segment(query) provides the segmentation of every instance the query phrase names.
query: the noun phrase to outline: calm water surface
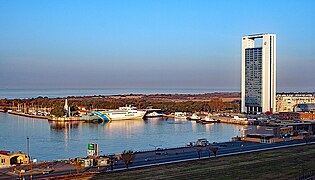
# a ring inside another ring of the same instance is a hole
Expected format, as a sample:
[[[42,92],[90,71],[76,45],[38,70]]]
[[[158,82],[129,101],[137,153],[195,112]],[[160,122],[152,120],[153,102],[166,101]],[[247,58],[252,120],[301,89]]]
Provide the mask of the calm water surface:
[[[230,141],[233,136],[240,135],[246,127],[242,126],[227,124],[211,124],[203,125],[192,121],[168,119],[169,120],[161,119],[140,120],[126,121],[118,121],[105,124],[90,124],[82,122],[63,123],[49,122],[45,120],[29,118],[12,115],[5,113],[0,113],[0,150],[5,150],[16,151],[21,150],[26,153],[26,139],[28,135],[30,139],[30,155],[40,161],[44,160],[63,159],[77,157],[83,157],[87,154],[86,149],[88,143],[98,143],[100,154],[120,153],[124,150],[132,149],[134,151],[149,150],[155,149],[150,145],[161,145],[163,148],[183,146],[190,141],[195,141],[199,138],[206,138],[211,142],[221,142]]]

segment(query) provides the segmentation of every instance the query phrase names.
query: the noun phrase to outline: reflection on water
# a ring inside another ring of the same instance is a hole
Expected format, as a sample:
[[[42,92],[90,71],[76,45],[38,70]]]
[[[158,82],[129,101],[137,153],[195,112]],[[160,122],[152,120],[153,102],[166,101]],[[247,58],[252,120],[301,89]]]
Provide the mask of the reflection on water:
[[[56,130],[68,129],[73,128],[78,128],[80,124],[79,122],[62,122],[52,121],[48,121],[49,124],[51,129]]]
[[[92,124],[81,122],[49,122],[46,120],[35,119],[0,113],[0,127],[5,127],[0,132],[0,149],[15,151],[21,150],[26,151],[26,137],[30,136],[30,154],[35,158],[42,160],[62,159],[71,157],[86,156],[86,148],[88,143],[98,143],[101,153],[120,153],[124,150],[132,149],[136,151],[143,150],[148,150],[153,148],[148,144],[155,144],[162,145],[164,148],[171,147],[185,146],[189,141],[195,141],[199,138],[207,138],[210,142],[214,142],[230,141],[233,136],[239,136],[245,128],[244,126],[227,124],[208,124],[204,125],[193,121],[155,118],[147,120],[112,121],[108,123]]]

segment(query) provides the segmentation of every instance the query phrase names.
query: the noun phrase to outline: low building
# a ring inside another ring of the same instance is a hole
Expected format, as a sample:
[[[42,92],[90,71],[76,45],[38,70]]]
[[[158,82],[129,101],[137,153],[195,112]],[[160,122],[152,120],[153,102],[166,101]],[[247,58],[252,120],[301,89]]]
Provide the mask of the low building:
[[[288,126],[284,127],[281,127],[280,130],[280,135],[283,136],[288,135],[286,134],[291,134],[293,131],[293,126]]]
[[[308,113],[312,112],[315,112],[315,103],[309,103],[307,104],[296,104],[294,107],[294,112],[310,112]]]
[[[299,120],[301,119],[300,114],[301,113],[293,112],[279,112],[279,119],[282,120]]]
[[[251,142],[269,143],[283,142],[285,140],[284,138],[274,137],[274,135],[270,134],[248,134],[247,136],[242,138],[241,140]]]
[[[303,120],[315,120],[315,116],[314,112],[309,112],[311,113],[299,113],[300,115],[300,119]]]
[[[16,153],[12,153],[9,151],[0,151],[0,167],[9,167],[13,165],[28,165],[30,162],[29,156],[25,154],[20,152]]]
[[[96,159],[96,162],[97,166],[106,166],[110,165],[110,158],[106,157],[100,157]]]
[[[310,93],[277,93],[276,100],[276,112],[292,112],[294,111],[294,107],[298,104],[306,104],[315,103],[315,98],[314,94]]]
[[[95,158],[90,157],[78,159],[79,164],[83,167],[101,166],[109,166],[110,164],[110,158],[101,156],[97,156],[99,157],[93,157]]]
[[[295,134],[297,135],[302,132],[306,132],[310,134],[315,134],[315,122],[311,121],[310,122],[308,121],[304,121],[306,122],[298,123],[288,123],[281,125],[284,127],[291,127],[293,128],[293,132],[297,133]]]
[[[282,120],[315,120],[315,116],[314,112],[280,112],[279,115],[279,119]]]
[[[304,133],[311,134],[311,135],[315,133],[315,122],[292,123],[289,123],[285,122],[285,123],[278,124],[277,126],[257,126],[257,129],[250,129],[247,131],[245,136],[241,138],[241,140],[246,141],[254,142],[267,143],[273,143],[278,142],[289,141],[299,139],[303,139]]]

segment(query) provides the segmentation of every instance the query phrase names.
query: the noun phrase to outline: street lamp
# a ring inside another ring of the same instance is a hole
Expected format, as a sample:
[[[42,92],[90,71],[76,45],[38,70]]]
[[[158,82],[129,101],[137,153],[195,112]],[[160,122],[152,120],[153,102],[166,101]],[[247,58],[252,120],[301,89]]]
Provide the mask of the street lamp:
[[[155,148],[155,152],[154,155],[156,161],[156,153],[157,147],[163,146],[161,145],[153,145],[149,144],[149,146],[151,146]]]
[[[29,157],[30,159],[29,152],[29,137],[27,135],[27,154]]]

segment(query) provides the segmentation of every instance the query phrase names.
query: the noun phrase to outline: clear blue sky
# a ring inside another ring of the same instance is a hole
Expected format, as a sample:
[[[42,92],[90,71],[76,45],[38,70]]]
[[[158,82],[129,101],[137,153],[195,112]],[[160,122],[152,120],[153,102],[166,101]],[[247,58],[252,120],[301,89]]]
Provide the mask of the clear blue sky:
[[[222,89],[240,89],[241,45],[241,36],[256,33],[277,33],[278,81],[278,91],[303,90],[315,90],[315,1],[297,0],[256,1],[252,0],[201,1],[195,0],[128,0],[124,1],[118,0],[66,0],[61,1],[35,0],[0,0],[0,88],[65,88],[69,87],[98,88],[199,88]]]

